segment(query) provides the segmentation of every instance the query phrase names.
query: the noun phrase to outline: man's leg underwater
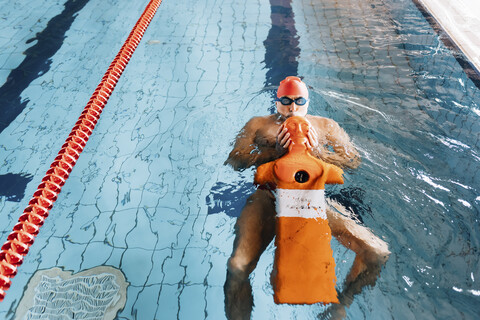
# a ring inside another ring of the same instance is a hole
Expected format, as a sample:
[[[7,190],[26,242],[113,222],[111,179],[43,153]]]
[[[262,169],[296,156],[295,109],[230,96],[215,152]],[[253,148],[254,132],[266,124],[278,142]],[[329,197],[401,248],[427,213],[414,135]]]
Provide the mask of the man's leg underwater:
[[[235,225],[235,237],[232,255],[228,261],[227,270],[227,276],[224,288],[225,294],[225,310],[228,319],[250,319],[253,303],[252,289],[250,283],[249,276],[255,268],[260,257],[263,252],[275,236],[275,199],[270,191],[259,189],[253,195],[249,197],[245,206]]]
[[[340,305],[332,306],[330,311],[332,318],[335,318],[335,312],[337,315],[345,313],[344,308],[350,306],[353,301],[354,295],[359,294],[366,285],[373,286],[380,274],[381,268],[386,262],[390,254],[388,248],[388,244],[376,236],[367,228],[356,223],[353,218],[350,212],[341,205],[333,200],[327,199],[328,206],[327,211],[327,215],[332,234],[341,244],[355,252],[356,256],[351,269],[346,279],[343,291],[339,294]]]

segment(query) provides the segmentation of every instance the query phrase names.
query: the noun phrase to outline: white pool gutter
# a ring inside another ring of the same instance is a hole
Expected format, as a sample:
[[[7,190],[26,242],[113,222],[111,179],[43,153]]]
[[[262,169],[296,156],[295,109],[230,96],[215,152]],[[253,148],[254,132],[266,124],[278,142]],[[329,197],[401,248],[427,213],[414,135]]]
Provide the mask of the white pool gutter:
[[[469,60],[472,65],[476,68],[477,72],[480,72],[480,0],[418,0],[430,13]]]

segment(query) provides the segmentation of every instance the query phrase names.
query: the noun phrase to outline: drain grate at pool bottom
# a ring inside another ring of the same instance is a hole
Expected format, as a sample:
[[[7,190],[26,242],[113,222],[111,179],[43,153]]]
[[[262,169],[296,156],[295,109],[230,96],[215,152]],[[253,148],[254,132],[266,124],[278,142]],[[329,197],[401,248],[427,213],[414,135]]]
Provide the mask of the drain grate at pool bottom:
[[[47,319],[51,320],[70,319],[102,319],[106,320],[114,319],[118,311],[125,307],[127,282],[122,272],[115,268],[107,266],[99,266],[76,274],[56,268],[37,271],[30,280],[16,311],[16,319],[20,320],[27,319]]]

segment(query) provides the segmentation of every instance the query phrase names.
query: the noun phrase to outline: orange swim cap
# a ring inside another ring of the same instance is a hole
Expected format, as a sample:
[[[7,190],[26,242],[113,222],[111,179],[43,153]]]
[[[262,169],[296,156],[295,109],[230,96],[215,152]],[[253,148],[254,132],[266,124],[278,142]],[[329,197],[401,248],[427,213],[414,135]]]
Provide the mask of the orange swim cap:
[[[291,95],[296,96],[300,96],[306,98],[308,98],[308,91],[307,87],[303,81],[299,78],[294,76],[288,76],[283,80],[281,81],[277,91],[277,97],[279,98],[285,96]]]

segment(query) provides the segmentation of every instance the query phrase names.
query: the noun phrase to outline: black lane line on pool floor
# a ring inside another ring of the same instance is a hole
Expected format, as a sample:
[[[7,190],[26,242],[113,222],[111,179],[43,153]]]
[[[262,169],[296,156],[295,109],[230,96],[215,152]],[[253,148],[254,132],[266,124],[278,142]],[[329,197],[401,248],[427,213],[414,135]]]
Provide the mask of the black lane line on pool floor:
[[[51,19],[44,30],[36,34],[34,38],[27,40],[27,44],[36,40],[38,42],[23,53],[27,56],[18,67],[10,72],[5,83],[0,89],[0,133],[12,123],[28,104],[29,100],[21,101],[21,93],[37,78],[49,71],[51,63],[51,58],[61,47],[64,41],[66,32],[69,30],[76,17],[76,13],[82,9],[90,0],[68,0],[64,5],[64,10],[59,14]]]
[[[265,87],[277,87],[282,80],[288,76],[297,76],[298,70],[298,57],[300,56],[299,39],[295,25],[295,16],[291,4],[292,0],[270,0],[271,12],[271,27],[266,39],[263,43],[265,48],[265,56],[264,63],[267,70],[266,74]],[[273,113],[277,112],[273,107],[271,111]]]
[[[300,54],[299,39],[295,25],[294,15],[290,0],[270,0],[271,12],[271,26],[266,39],[263,43],[266,50],[264,60],[266,71],[265,89],[276,88],[280,82],[287,76],[297,76],[298,68],[298,58]],[[238,217],[247,199],[256,189],[252,181],[246,181],[230,183],[228,182],[218,181],[212,188],[209,195],[205,198],[208,209],[208,214],[215,214],[223,212],[232,217]],[[272,114],[276,112],[275,107],[269,108]],[[275,95],[275,90],[271,90],[272,101]]]

